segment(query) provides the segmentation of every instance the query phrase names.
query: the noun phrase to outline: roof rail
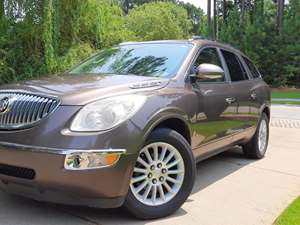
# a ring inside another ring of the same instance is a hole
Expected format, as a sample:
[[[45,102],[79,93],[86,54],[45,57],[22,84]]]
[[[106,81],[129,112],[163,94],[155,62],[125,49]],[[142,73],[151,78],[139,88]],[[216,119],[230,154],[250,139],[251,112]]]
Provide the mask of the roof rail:
[[[208,38],[203,36],[192,36],[192,40],[208,40]]]
[[[118,44],[121,45],[133,44],[138,43],[133,41],[127,41],[129,42],[123,42]]]

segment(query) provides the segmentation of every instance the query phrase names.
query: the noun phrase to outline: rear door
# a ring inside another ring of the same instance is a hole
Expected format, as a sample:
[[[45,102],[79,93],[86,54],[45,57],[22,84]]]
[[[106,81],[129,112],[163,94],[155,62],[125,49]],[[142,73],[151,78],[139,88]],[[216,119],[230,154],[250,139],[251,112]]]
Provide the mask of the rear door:
[[[221,51],[224,59],[226,63],[231,80],[231,85],[233,89],[234,94],[233,94],[237,104],[237,112],[236,116],[234,120],[236,124],[236,132],[243,132],[250,128],[255,127],[256,123],[256,116],[254,111],[253,113],[252,102],[252,96],[251,98],[252,92],[253,82],[249,77],[245,68],[239,56],[233,52],[221,49]]]
[[[251,113],[256,117],[257,121],[258,121],[260,113],[260,107],[262,106],[263,102],[260,96],[262,96],[265,89],[265,84],[262,79],[261,75],[255,65],[247,58],[243,56],[242,58],[244,61],[245,65],[248,70],[249,75],[252,77],[251,98]]]

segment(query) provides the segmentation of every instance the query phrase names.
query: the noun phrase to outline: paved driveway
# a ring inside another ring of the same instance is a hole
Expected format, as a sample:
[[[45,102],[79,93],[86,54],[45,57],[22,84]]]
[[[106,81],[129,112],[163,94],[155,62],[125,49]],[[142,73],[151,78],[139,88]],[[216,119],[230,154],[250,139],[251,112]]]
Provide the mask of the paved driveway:
[[[277,216],[293,199],[300,194],[300,125],[300,107],[273,106],[272,113],[270,144],[267,157],[259,161],[244,159],[239,149],[235,149],[200,163],[197,167],[197,180],[192,194],[180,210],[171,217],[154,221],[136,221],[120,209],[108,210],[100,210],[77,207],[69,207],[40,203],[22,198],[9,196],[0,192],[0,225],[32,225],[51,224],[55,225],[100,224],[125,224],[132,225],[137,224],[141,225],[145,224],[196,225],[252,225],[267,224],[271,225]]]

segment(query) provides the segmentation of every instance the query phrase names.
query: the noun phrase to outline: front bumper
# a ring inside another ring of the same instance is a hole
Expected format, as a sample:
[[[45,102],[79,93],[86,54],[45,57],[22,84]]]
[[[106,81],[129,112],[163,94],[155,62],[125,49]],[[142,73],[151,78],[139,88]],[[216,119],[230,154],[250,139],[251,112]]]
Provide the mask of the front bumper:
[[[67,170],[64,168],[65,156],[73,150],[59,149],[52,149],[40,147],[21,145],[6,143],[0,143],[0,165],[3,165],[4,170],[8,166],[15,169],[16,173],[28,169],[34,172],[34,176],[22,177],[16,175],[10,171],[10,173],[4,173],[0,171],[0,188],[8,192],[32,198],[38,200],[64,204],[79,205],[85,205],[93,207],[106,208],[118,207],[122,205],[128,190],[132,170],[136,159],[136,155],[125,153],[121,155],[119,161],[112,166],[98,169],[80,170]]]

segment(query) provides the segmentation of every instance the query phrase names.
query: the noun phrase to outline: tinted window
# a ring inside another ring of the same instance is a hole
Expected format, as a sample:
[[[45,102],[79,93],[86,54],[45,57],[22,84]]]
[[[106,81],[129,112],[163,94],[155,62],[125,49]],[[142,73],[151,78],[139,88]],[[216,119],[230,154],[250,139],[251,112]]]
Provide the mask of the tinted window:
[[[261,77],[260,74],[254,64],[248,59],[244,57],[243,58],[249,69],[254,79],[255,78],[259,78]]]
[[[242,66],[237,56],[234,54],[230,52],[223,50],[221,50],[227,65],[230,75],[232,81],[241,81],[247,79],[246,75],[245,70]]]
[[[243,73],[244,78],[248,80],[248,75],[244,65],[241,61],[240,58],[236,56],[237,60],[238,60]]]
[[[205,49],[201,51],[201,52],[197,58],[193,67],[193,69],[192,73],[195,73],[197,67],[202,64],[212,64],[221,67],[223,70],[223,67],[217,51],[215,48],[205,48]],[[206,77],[208,79],[200,79],[197,81],[204,82],[221,82],[225,80],[224,74],[222,77],[216,76],[212,74],[208,75],[206,75]],[[210,76],[212,77],[209,77]]]
[[[100,53],[76,67],[69,73],[74,74],[101,74],[108,75],[106,74],[129,75],[149,76],[160,77],[169,77],[175,75],[181,64],[185,58],[192,46],[193,45],[187,44],[132,44],[128,45],[123,45],[101,51]]]

